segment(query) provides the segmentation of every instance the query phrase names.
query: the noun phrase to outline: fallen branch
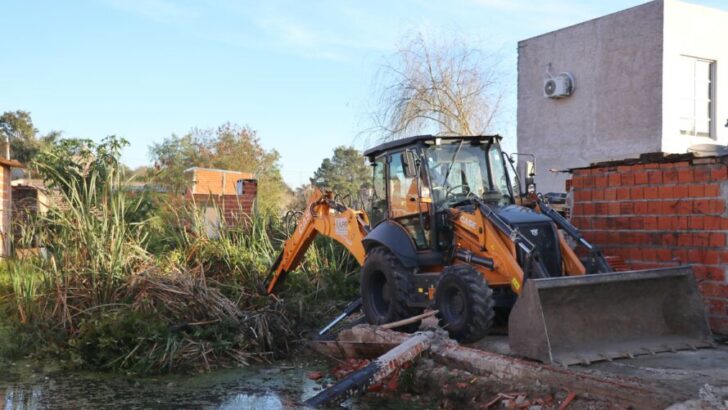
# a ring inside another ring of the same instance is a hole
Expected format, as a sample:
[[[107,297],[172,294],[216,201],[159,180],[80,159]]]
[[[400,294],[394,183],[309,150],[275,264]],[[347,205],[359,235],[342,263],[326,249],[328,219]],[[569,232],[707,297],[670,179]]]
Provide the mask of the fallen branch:
[[[492,408],[494,406],[502,400],[507,399],[511,399],[512,397],[502,393],[498,393],[495,398],[488,402],[485,406],[486,409]]]
[[[436,315],[438,312],[438,310],[432,310],[434,311],[429,311],[422,314],[418,315],[405,319],[394,322],[389,323],[379,326],[379,329],[384,329],[384,330],[397,328],[398,327],[417,322],[417,321]]]

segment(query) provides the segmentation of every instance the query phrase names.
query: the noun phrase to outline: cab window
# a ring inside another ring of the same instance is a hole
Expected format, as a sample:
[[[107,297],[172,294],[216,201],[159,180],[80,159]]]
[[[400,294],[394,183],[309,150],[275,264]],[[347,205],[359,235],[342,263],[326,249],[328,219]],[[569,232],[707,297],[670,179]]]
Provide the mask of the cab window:
[[[493,183],[493,190],[498,192],[502,197],[501,201],[509,203],[512,202],[511,192],[511,188],[506,170],[506,165],[502,153],[496,145],[491,145],[489,149],[488,148],[490,166]]]
[[[391,154],[390,158],[388,180],[389,184],[390,218],[397,220],[410,234],[418,249],[424,249],[428,247],[429,241],[421,222],[420,213],[424,212],[426,213],[428,209],[419,198],[418,188],[422,189],[425,185],[421,180],[419,188],[415,178],[406,175],[405,170],[405,164],[402,153]]]
[[[375,160],[373,164],[373,177],[371,205],[370,222],[374,227],[380,222],[387,218],[386,182],[386,161],[384,157]]]
[[[405,176],[404,167],[402,159],[402,153],[391,155],[389,171],[390,214],[393,219],[407,214],[407,200],[408,192],[414,184],[414,180]]]

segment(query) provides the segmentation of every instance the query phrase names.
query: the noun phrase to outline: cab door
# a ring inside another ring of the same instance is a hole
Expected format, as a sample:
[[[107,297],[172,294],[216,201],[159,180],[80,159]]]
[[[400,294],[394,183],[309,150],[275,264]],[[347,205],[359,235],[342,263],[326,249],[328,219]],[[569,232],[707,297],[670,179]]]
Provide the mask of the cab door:
[[[373,228],[388,217],[389,210],[387,204],[387,157],[383,156],[378,158],[372,163],[373,169],[373,175],[371,201],[371,211],[369,214],[370,223]]]
[[[418,170],[410,169],[406,167],[415,167],[413,161],[406,161],[404,156],[408,154],[406,150],[389,154],[388,161],[387,185],[389,204],[389,219],[396,221],[405,228],[412,238],[418,250],[429,249],[429,234],[423,225],[423,221],[428,217],[429,203],[424,203],[419,196],[422,188],[422,181],[415,177]]]

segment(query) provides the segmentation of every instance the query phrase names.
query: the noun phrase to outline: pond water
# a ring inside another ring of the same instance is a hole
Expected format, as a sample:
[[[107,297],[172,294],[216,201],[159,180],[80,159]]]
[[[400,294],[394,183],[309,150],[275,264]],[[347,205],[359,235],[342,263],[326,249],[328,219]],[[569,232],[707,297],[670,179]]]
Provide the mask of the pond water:
[[[5,409],[44,409],[48,408],[77,409],[113,408],[122,409],[179,409],[293,409],[301,407],[300,403],[321,391],[321,384],[308,378],[308,373],[313,370],[326,370],[326,363],[314,362],[280,363],[270,366],[257,366],[193,375],[179,375],[143,378],[131,377],[115,374],[69,371],[27,362],[20,362],[4,365],[0,377],[0,393]],[[418,400],[413,402],[389,398],[361,398],[344,403],[350,409],[423,409],[423,403]]]

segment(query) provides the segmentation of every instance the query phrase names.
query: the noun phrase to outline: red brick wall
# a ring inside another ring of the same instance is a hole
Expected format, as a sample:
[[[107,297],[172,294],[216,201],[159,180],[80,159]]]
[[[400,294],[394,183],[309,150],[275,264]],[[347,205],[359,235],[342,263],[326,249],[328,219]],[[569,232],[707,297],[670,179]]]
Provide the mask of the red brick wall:
[[[192,184],[189,189],[189,193],[194,194],[199,194],[203,195],[212,194],[235,195],[237,192],[237,180],[250,180],[254,176],[250,173],[226,170],[202,168],[193,168],[189,171],[192,175]]]
[[[220,210],[225,221],[229,225],[235,225],[244,222],[247,217],[251,215],[254,203],[257,196],[257,180],[244,180],[243,195],[239,195],[235,194],[231,195],[187,194],[188,199],[194,198],[196,205],[200,207],[216,207]]]
[[[716,332],[728,335],[728,282],[726,276],[728,265],[728,246],[726,238],[728,231],[728,208],[725,201],[728,196],[728,158],[693,158],[688,155],[679,155],[651,161],[642,160],[575,170],[572,178],[573,198],[572,221],[584,234],[587,239],[601,246],[605,254],[619,256],[633,269],[670,266],[680,263],[693,265],[697,280],[709,311],[711,325]]]

